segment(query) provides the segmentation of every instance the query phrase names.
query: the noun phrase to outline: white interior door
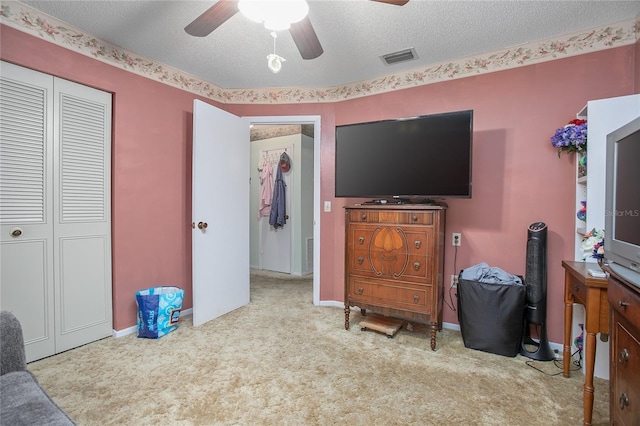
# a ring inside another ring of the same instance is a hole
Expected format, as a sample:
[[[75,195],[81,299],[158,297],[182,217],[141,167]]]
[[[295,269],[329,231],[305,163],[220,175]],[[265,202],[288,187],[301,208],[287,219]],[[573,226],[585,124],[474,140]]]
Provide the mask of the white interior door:
[[[275,228],[269,224],[269,216],[260,217],[260,254],[261,268],[265,270],[287,273],[291,274],[292,252],[292,229],[295,219],[292,215],[292,202],[295,192],[293,175],[295,171],[294,168],[300,166],[293,163],[291,169],[287,172],[283,172],[282,177],[285,184],[285,189],[286,213],[288,217],[287,222],[283,227]],[[293,162],[294,155],[293,150],[293,145],[282,146],[282,152],[286,151]],[[280,164],[274,163],[274,180],[277,175],[277,169]],[[274,148],[270,148],[269,151],[274,151]]]
[[[53,194],[53,102],[53,80],[51,76],[3,62],[0,81],[0,281],[0,304],[2,309],[12,311],[21,323],[24,336],[26,356],[28,361],[55,354],[54,299],[53,223],[54,219]]]
[[[194,227],[192,233],[193,323],[197,326],[249,303],[250,297],[249,234],[250,168],[249,123],[241,118],[195,99],[193,117],[192,211]]]
[[[54,133],[54,161],[55,167],[54,186],[56,211],[54,215],[54,242],[56,329],[56,353],[61,352],[112,335],[111,206],[111,123],[112,95],[108,93],[62,79],[56,79],[54,84],[55,108]]]

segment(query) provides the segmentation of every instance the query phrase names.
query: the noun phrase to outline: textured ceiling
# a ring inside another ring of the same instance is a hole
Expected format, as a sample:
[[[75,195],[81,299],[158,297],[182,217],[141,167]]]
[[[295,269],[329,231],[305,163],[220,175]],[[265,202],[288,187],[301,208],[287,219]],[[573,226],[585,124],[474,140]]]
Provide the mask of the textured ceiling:
[[[266,67],[266,56],[273,51],[273,40],[267,30],[238,13],[207,37],[199,38],[188,35],[183,28],[216,2],[210,1],[59,1],[22,1],[28,5],[124,49],[184,71],[224,89],[243,88],[332,87],[389,75],[430,65],[632,19],[640,15],[640,1],[441,1],[413,0],[401,7],[364,0],[308,0],[310,7],[309,16],[324,50],[324,54],[313,60],[303,60],[287,31],[279,33],[275,52],[287,59],[280,74],[272,74]],[[379,55],[414,47],[419,58],[404,63],[384,65]]]

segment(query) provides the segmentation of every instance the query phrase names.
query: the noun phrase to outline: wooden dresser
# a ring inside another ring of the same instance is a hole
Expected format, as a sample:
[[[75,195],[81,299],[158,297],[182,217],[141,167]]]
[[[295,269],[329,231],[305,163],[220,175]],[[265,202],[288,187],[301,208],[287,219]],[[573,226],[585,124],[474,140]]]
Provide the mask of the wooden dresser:
[[[442,205],[356,205],[346,207],[345,295],[345,328],[349,330],[349,315],[351,306],[359,307],[364,315],[368,311],[413,322],[430,325],[430,346],[433,351],[436,346],[436,332],[442,328],[442,309],[444,253],[444,233],[446,206]]]
[[[610,420],[612,425],[640,425],[640,288],[625,280],[610,269],[607,270],[610,274],[609,278],[608,299],[611,307],[612,319],[611,325],[612,339],[610,350]]]

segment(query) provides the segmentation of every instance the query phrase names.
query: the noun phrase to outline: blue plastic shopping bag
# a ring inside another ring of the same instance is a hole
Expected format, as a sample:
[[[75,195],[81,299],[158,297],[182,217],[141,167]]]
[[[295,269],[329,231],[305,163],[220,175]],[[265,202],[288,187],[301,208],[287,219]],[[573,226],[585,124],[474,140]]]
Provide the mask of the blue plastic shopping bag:
[[[182,304],[184,292],[181,288],[170,286],[161,286],[138,291],[136,294],[136,300],[138,307],[138,317],[137,321],[138,337],[151,338],[159,338],[168,333],[178,328],[179,315],[182,308]]]

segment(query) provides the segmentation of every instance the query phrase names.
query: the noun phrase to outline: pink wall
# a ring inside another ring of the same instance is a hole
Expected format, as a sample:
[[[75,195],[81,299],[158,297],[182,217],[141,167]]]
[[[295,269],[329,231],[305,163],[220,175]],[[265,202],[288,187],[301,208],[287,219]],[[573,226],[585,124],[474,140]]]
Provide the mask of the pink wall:
[[[343,300],[344,221],[341,207],[354,201],[333,198],[334,128],[336,124],[474,108],[474,191],[472,200],[448,200],[447,233],[463,232],[463,244],[458,253],[454,272],[452,247],[447,246],[445,276],[482,261],[518,274],[524,274],[527,226],[533,222],[544,221],[549,227],[548,331],[551,341],[562,342],[563,307],[561,259],[573,258],[574,220],[574,165],[572,157],[558,159],[548,140],[555,129],[574,117],[588,100],[631,94],[639,87],[634,70],[637,46],[630,46],[504,71],[331,104],[271,105],[223,105],[224,109],[239,115],[322,115],[321,174],[321,199],[333,201],[332,213],[321,213],[322,232],[320,245],[321,301]],[[113,196],[114,329],[120,330],[135,324],[136,309],[133,294],[139,289],[158,284],[178,284],[186,289],[185,308],[191,307],[191,213],[190,157],[192,94],[160,84],[74,53],[12,29],[2,26],[0,53],[2,59],[103,89],[114,93]],[[444,320],[457,324],[456,313],[445,306]]]
[[[453,264],[454,250],[447,244],[445,252],[445,283],[451,274],[483,261],[524,276],[527,229],[532,222],[543,221],[548,225],[548,331],[551,341],[563,342],[563,278],[562,259],[573,259],[575,184],[575,159],[564,156],[559,159],[549,140],[554,131],[573,118],[588,100],[625,95],[633,92],[634,75],[632,62],[633,46],[629,46],[540,64],[341,102],[323,108],[334,110],[329,124],[323,114],[321,199],[333,201],[333,213],[322,213],[321,264],[321,300],[343,300],[344,226],[342,207],[355,200],[333,198],[334,136],[333,116],[336,125],[356,122],[467,109],[474,109],[473,199],[448,200],[446,242],[450,241],[450,232],[462,232],[463,244],[458,252],[456,269]],[[231,108],[239,115],[279,115],[291,109],[317,115],[317,108],[308,112],[308,106],[281,107],[248,105]],[[444,306],[444,322],[457,323],[457,312]],[[455,306],[455,294],[445,294],[447,302]]]
[[[176,285],[185,288],[185,308],[192,306],[191,283],[191,131],[193,95],[116,68],[24,34],[8,27],[1,26],[1,59],[113,93],[112,201],[113,305],[114,330],[122,330],[135,324],[137,310],[134,296],[136,291],[156,285]]]

